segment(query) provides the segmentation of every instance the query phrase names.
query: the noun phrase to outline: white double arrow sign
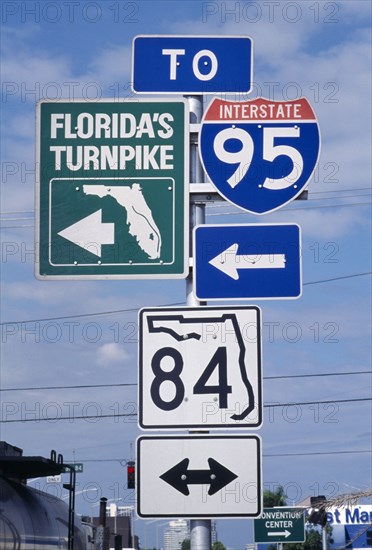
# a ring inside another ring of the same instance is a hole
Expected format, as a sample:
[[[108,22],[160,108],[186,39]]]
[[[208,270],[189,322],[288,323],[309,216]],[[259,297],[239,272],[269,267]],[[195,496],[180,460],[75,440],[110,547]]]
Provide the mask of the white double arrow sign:
[[[100,209],[59,232],[58,235],[59,235],[82,248],[99,257],[102,257],[102,244],[115,244],[115,223],[102,223],[102,210]]]
[[[261,254],[253,258],[248,255],[237,255],[239,245],[235,243],[209,261],[210,264],[224,273],[228,276],[235,280],[239,280],[239,275],[238,270],[245,269],[252,269],[285,268],[285,263],[286,261],[285,254]]]

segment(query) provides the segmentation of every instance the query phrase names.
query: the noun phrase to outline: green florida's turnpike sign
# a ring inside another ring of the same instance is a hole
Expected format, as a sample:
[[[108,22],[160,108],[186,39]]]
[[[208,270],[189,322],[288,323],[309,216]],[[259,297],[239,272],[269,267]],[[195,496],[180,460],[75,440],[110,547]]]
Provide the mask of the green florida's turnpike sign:
[[[96,102],[74,101],[40,102],[37,109],[37,159],[38,173],[36,207],[37,213],[37,249],[36,275],[40,278],[182,278],[187,275],[188,249],[188,158],[189,138],[187,101],[183,100],[161,100],[104,100]]]

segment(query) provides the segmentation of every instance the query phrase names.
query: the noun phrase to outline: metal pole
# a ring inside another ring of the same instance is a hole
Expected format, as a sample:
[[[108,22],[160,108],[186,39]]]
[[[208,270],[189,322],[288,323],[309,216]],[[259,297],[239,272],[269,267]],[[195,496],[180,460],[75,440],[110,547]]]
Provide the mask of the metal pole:
[[[197,134],[192,132],[190,136],[190,183],[199,183],[203,182],[203,170],[199,160],[198,149],[198,138]],[[192,238],[193,229],[196,225],[205,224],[205,204],[196,204],[190,203],[190,258],[193,259]],[[200,124],[203,113],[203,96],[187,96],[190,113],[190,124]],[[190,273],[186,280],[186,303],[190,306],[199,306],[200,302],[193,296],[193,269],[191,266]]]
[[[191,530],[191,550],[211,550],[211,520],[190,520]]]
[[[191,550],[211,550],[211,520],[205,519],[203,520],[190,520]],[[199,159],[197,134],[192,132],[190,138],[190,183],[200,183],[204,181],[202,167]],[[193,228],[197,225],[205,224],[205,204],[194,204],[190,203],[190,258],[193,258],[192,237]],[[203,113],[203,96],[189,96],[188,98],[190,113],[190,124],[200,124]],[[193,293],[193,267],[191,267],[190,274],[186,280],[186,302],[188,306],[198,306],[202,305],[195,297]]]
[[[322,526],[322,548],[323,550],[327,550],[327,532],[326,525],[324,526]]]

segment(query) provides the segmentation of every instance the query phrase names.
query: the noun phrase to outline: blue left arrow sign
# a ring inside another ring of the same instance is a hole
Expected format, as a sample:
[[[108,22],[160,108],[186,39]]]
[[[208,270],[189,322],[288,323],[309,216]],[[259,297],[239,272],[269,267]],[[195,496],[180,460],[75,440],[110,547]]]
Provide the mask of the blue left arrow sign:
[[[194,231],[194,293],[199,300],[262,299],[299,298],[302,291],[300,238],[301,234],[300,227],[296,224],[240,224],[235,225],[209,225],[197,226]]]

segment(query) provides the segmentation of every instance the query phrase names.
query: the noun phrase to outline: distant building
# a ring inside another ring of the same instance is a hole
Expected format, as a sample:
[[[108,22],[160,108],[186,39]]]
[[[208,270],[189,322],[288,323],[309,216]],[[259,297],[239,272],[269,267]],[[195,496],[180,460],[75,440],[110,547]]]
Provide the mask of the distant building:
[[[331,548],[347,547],[349,549],[364,549],[372,547],[372,505],[364,504],[359,504],[352,506],[334,507],[327,509],[327,519],[328,523],[332,528],[332,534],[333,544],[331,544]]]
[[[178,519],[169,522],[169,526],[164,532],[163,546],[164,550],[177,550],[181,548],[182,542],[186,539],[190,539],[191,534],[190,531],[190,523],[186,520]],[[211,538],[212,544],[217,541],[217,537],[216,522],[212,520],[211,525]]]
[[[138,541],[138,537],[133,532],[133,519],[134,509],[133,507],[119,506],[115,503],[107,504],[106,511],[106,526],[109,530],[110,534],[110,548],[115,548],[115,537],[119,535],[122,539],[122,547],[127,548],[139,548]],[[98,526],[100,522],[98,517],[93,519],[94,525]]]
[[[169,522],[169,526],[164,532],[164,542],[163,544],[164,550],[176,550],[181,549],[182,543],[185,539],[190,539],[189,521],[178,519]]]
[[[216,542],[217,542],[218,538],[217,534],[216,523],[215,521],[211,521],[211,540],[212,544]]]
[[[132,506],[120,506],[115,503],[110,503],[107,507],[107,516],[112,517],[118,516],[123,517],[129,517],[133,519],[134,513],[134,507]]]

